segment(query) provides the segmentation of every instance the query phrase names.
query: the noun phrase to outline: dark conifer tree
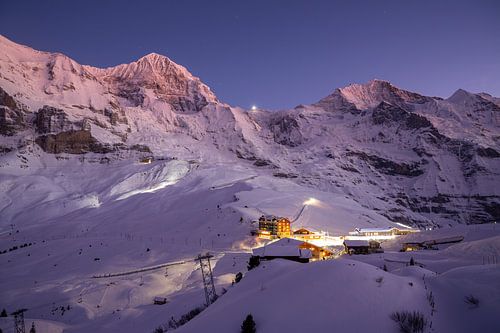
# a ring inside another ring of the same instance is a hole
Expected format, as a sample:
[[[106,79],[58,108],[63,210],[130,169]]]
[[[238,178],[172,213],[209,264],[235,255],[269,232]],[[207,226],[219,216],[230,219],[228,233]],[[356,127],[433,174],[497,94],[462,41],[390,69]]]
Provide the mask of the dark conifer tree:
[[[246,318],[243,322],[241,326],[241,333],[256,333],[256,325],[252,315],[250,314],[248,314]]]

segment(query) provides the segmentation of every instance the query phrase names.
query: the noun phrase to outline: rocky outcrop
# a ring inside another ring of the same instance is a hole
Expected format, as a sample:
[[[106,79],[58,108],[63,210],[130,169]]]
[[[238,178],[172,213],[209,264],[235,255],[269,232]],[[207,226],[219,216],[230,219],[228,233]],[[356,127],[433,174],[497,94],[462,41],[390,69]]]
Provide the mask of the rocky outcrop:
[[[196,94],[190,97],[178,96],[169,96],[165,97],[165,101],[170,104],[175,111],[184,113],[193,111],[197,112],[201,111],[204,107],[208,105],[208,101],[202,94]]]
[[[402,124],[405,128],[410,129],[433,128],[432,124],[428,119],[423,116],[405,110],[400,107],[390,104],[386,102],[382,102],[372,111],[372,120],[374,124],[378,125],[385,124],[389,125],[396,124]]]
[[[473,160],[476,153],[476,145],[473,143],[465,140],[461,140],[445,138],[443,142],[442,146],[455,155],[460,162],[467,164]]]
[[[298,121],[290,115],[285,115],[280,117],[279,116],[272,120],[270,124],[270,128],[272,133],[273,133],[274,141],[279,144],[291,147],[295,147],[303,143],[304,139],[300,131],[300,127]]]
[[[128,120],[125,115],[124,111],[120,109],[116,111],[111,110],[113,109],[105,108],[103,112],[103,113],[108,119],[111,125],[114,126],[120,123],[124,124],[128,124]]]
[[[385,174],[393,176],[417,177],[423,174],[424,172],[420,167],[420,163],[397,163],[393,161],[373,155],[368,154],[363,152],[349,152],[345,155],[350,156],[356,156],[369,164],[379,171]]]
[[[56,154],[62,153],[77,154],[82,154],[91,152],[96,153],[108,153],[113,151],[113,149],[100,143],[93,137],[89,131],[81,130],[72,130],[70,131],[62,132],[55,134],[48,134],[37,137],[36,142],[45,152]]]
[[[487,148],[481,147],[477,148],[477,150],[478,156],[489,158],[498,158],[500,157],[500,153],[494,149],[490,147],[485,147]]]
[[[145,145],[141,145],[137,144],[129,147],[130,150],[134,150],[139,152],[150,153],[150,154],[152,153],[151,149],[147,146]]]
[[[66,131],[83,130],[85,121],[83,120],[75,122],[71,122],[68,118],[68,115],[64,111],[64,110],[48,106],[44,106],[36,113],[34,122],[37,132],[41,134],[57,133]]]
[[[424,214],[430,214],[443,218],[469,224],[494,223],[500,219],[500,205],[498,196],[488,196],[474,195],[470,196],[464,195],[456,195],[440,193],[433,197],[417,196],[411,197],[404,193],[399,193],[395,202],[399,206],[409,209],[414,212]],[[392,220],[397,214],[388,213],[388,217]]]
[[[26,128],[26,113],[24,109],[8,94],[0,87],[0,135],[11,136],[17,132],[22,130]]]

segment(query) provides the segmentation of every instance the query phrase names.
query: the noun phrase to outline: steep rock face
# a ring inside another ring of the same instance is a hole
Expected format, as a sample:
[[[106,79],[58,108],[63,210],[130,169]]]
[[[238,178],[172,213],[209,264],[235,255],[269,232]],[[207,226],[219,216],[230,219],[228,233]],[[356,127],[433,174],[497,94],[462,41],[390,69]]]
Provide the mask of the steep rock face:
[[[48,134],[37,137],[36,142],[45,152],[56,154],[64,153],[75,154],[83,154],[91,152],[98,153],[108,153],[114,151],[100,143],[93,137],[89,131],[81,130],[71,130],[64,132],[60,132],[56,134]]]
[[[477,150],[478,155],[482,157],[491,158],[500,158],[500,152],[499,152],[492,148],[488,147],[484,148],[482,147],[478,147]]]
[[[73,122],[69,121],[68,116],[63,110],[56,108],[48,106],[44,106],[35,114],[35,118],[34,122],[37,132],[41,134],[45,134],[62,132],[74,130],[80,130],[84,129],[84,120]]]
[[[146,98],[145,89],[152,90],[158,99],[171,105],[175,111],[183,113],[190,112],[199,112],[210,103],[217,103],[217,99],[207,86],[202,83],[199,79],[194,77],[184,68],[176,64],[164,56],[152,53],[130,64],[121,65],[103,70],[97,69],[93,69],[95,74],[113,85],[115,94],[126,99],[135,106],[144,106],[144,102]]]
[[[279,144],[291,147],[295,147],[303,143],[303,137],[300,131],[300,127],[298,121],[293,116],[289,114],[282,117],[277,117],[270,122],[270,128],[273,134],[274,141]]]
[[[372,115],[373,122],[378,125],[385,124],[399,123],[409,129],[431,128],[432,126],[431,122],[423,116],[410,112],[406,111],[400,107],[394,106],[386,102],[382,102],[373,110]]]
[[[399,163],[383,158],[373,155],[368,154],[363,152],[349,152],[346,156],[356,156],[362,160],[368,163],[376,169],[385,174],[393,176],[398,175],[409,177],[417,177],[425,173],[420,167],[420,163]]]
[[[19,106],[15,99],[8,94],[0,87],[0,135],[12,136],[17,132],[21,131],[26,128],[27,115],[23,107]]]

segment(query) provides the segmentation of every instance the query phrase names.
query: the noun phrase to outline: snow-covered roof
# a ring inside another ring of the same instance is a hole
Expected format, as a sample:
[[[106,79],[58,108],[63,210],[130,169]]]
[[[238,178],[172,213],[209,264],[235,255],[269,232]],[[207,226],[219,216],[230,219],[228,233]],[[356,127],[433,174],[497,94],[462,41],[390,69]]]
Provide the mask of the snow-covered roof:
[[[386,228],[363,228],[355,229],[357,232],[362,233],[383,232],[390,232],[393,230],[395,230],[399,228],[392,227],[388,227]]]
[[[394,227],[387,227],[385,228],[357,228],[356,227],[355,232],[362,233],[382,232],[390,232],[394,230],[399,230],[403,231],[407,230],[412,231],[419,231],[419,230],[414,228],[408,227],[400,227],[402,228]]]
[[[366,240],[344,240],[344,244],[348,247],[354,247],[369,246],[369,242]]]
[[[253,255],[263,257],[291,257],[310,258],[312,255],[311,251],[307,249],[300,249],[299,246],[305,242],[289,238],[283,238],[279,240],[268,244],[267,245],[253,250]]]
[[[299,227],[299,229],[295,230],[294,233],[299,232],[297,231],[305,230],[311,233],[318,234],[321,232],[317,230],[317,229],[309,227],[304,226],[300,226],[302,227]]]
[[[274,215],[263,215],[259,218],[261,219],[270,220],[278,219],[278,217]]]
[[[276,247],[263,247],[253,250],[253,254],[257,256],[264,257],[294,257],[309,258],[311,254],[308,249],[302,250],[295,246],[280,246]]]
[[[276,221],[284,219],[284,220],[288,220],[287,218],[282,216],[268,215],[263,215],[258,219],[261,220],[272,221],[276,220]]]

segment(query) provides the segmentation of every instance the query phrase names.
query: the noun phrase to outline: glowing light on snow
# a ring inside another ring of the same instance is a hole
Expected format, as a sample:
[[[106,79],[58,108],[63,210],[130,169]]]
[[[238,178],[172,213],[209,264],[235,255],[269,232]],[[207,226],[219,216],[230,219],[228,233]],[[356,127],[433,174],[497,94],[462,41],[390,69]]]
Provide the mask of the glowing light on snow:
[[[321,204],[321,203],[318,199],[312,198],[310,198],[305,201],[304,201],[303,205],[310,206],[315,206],[319,207]]]
[[[134,173],[115,186],[111,190],[111,195],[116,196],[115,200],[122,200],[141,193],[153,193],[171,185],[175,184],[189,172],[189,167],[185,161],[172,161],[162,165],[156,166],[146,171]]]
[[[255,105],[254,104],[251,108],[252,111],[256,111],[257,110],[257,106]]]
[[[404,224],[402,223],[396,222],[397,225],[410,229],[412,229],[412,227]]]
[[[235,250],[251,252],[254,248],[258,248],[263,246],[267,244],[267,242],[257,238],[248,238],[246,239],[241,241],[237,241],[233,244],[232,249]]]
[[[153,193],[159,190],[171,185],[176,184],[179,179],[174,178],[160,183],[150,188],[148,188],[133,190],[118,197],[116,200],[122,200],[130,197],[137,194],[146,193]]]

